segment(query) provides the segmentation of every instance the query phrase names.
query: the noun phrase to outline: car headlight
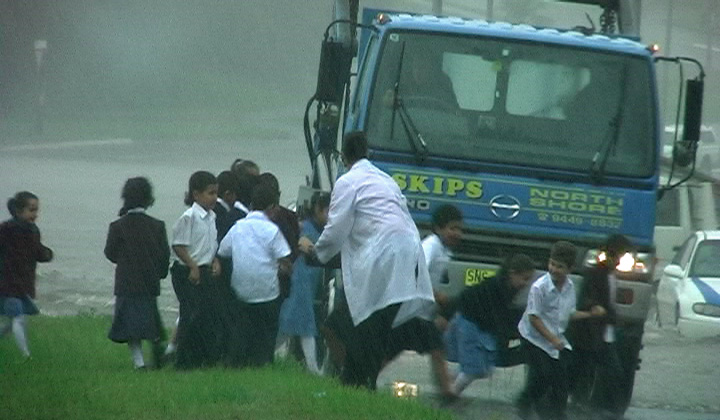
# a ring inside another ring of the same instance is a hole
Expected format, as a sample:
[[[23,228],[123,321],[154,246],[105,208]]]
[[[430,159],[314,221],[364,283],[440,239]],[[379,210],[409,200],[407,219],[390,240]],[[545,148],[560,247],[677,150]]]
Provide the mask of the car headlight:
[[[715,317],[720,318],[720,306],[712,304],[704,303],[696,303],[692,305],[692,310],[697,314],[711,317]]]

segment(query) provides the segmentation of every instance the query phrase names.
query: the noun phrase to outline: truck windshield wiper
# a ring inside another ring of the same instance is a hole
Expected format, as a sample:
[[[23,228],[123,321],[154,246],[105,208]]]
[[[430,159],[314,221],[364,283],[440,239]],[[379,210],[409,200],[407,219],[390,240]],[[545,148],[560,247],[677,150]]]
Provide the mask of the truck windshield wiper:
[[[624,69],[619,91],[617,112],[610,120],[608,124],[608,131],[600,146],[594,154],[591,163],[590,172],[590,176],[596,183],[600,183],[604,180],[605,168],[611,152],[615,149],[618,141],[624,112],[624,103],[621,97],[625,90],[628,70]]]
[[[405,49],[405,43],[403,42],[401,49],[395,82],[393,88],[393,99],[390,134],[391,140],[394,139],[395,117],[399,114],[402,125],[413,153],[418,161],[424,160],[427,155],[427,144],[407,111],[403,101],[399,94],[400,80]]]
[[[423,161],[427,156],[427,144],[422,135],[417,129],[404,104],[402,98],[396,96],[394,107],[398,110],[403,127],[412,150],[417,159]]]
[[[619,136],[619,130],[621,123],[622,107],[620,107],[618,111],[608,124],[609,128],[603,141],[593,156],[590,169],[590,176],[596,183],[600,183],[604,180],[605,169],[610,153],[616,146]]]

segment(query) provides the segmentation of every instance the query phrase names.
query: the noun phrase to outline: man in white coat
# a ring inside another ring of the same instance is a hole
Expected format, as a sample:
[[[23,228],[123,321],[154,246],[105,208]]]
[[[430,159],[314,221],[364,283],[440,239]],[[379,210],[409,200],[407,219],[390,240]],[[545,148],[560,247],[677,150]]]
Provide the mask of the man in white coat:
[[[450,390],[441,335],[432,322],[434,297],[418,230],[408,211],[405,199],[395,181],[367,160],[367,140],[364,132],[353,132],[345,136],[342,149],[343,158],[348,171],[338,179],[332,191],[328,222],[314,247],[314,254],[323,264],[341,252],[342,281],[352,324],[346,326],[349,331],[344,331],[346,355],[341,379],[345,384],[375,388],[377,377],[384,364],[404,349],[432,354],[433,366],[442,393],[447,396]]]

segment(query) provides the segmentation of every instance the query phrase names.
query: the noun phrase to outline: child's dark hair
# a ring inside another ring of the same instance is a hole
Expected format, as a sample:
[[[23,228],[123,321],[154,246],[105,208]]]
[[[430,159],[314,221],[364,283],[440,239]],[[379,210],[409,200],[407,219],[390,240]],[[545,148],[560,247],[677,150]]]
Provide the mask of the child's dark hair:
[[[520,254],[515,254],[508,257],[504,260],[497,274],[498,278],[507,278],[511,272],[522,273],[533,270],[535,270],[535,263],[530,257],[525,254],[519,253]]]
[[[274,204],[279,204],[280,194],[279,184],[278,180],[275,175],[269,172],[266,172],[259,175],[258,184],[264,184],[267,188],[267,189],[275,195],[275,200]]]
[[[432,226],[433,230],[436,228],[443,228],[451,222],[456,221],[462,221],[463,217],[462,213],[458,208],[454,206],[449,204],[445,204],[437,208],[434,212],[432,216]]]
[[[572,243],[565,241],[559,241],[554,243],[551,249],[551,253],[550,258],[556,261],[566,264],[569,269],[575,266],[577,255],[577,248]]]
[[[257,174],[259,171],[259,167],[254,161],[239,158],[235,160],[231,166],[231,171],[237,175],[236,176]]]
[[[255,186],[258,182],[258,176],[250,174],[244,174],[237,177],[237,200],[241,202],[245,206],[249,207],[252,199],[252,192]]]
[[[215,176],[211,173],[206,171],[197,171],[191,175],[188,185],[188,190],[185,197],[184,201],[186,205],[190,206],[194,203],[193,192],[201,192],[205,190],[209,185],[217,184],[217,180]]]
[[[608,257],[614,259],[619,257],[624,253],[632,250],[632,245],[628,238],[621,234],[611,234],[606,241],[605,250]]]
[[[310,208],[311,208],[313,212],[316,208],[321,210],[329,207],[331,199],[330,193],[323,191],[317,191],[312,195],[310,204]]]
[[[239,181],[237,176],[231,171],[227,170],[223,171],[217,176],[218,190],[219,195],[223,195],[225,192],[230,191],[237,195],[239,187]],[[234,203],[227,203],[231,205]]]
[[[119,212],[120,217],[125,214],[131,209],[140,207],[145,208],[151,207],[154,201],[152,186],[147,178],[143,177],[134,177],[127,180],[122,190],[121,197],[124,201],[123,206]]]
[[[251,208],[254,210],[263,211],[272,206],[276,204],[276,193],[271,186],[266,183],[260,182],[253,188],[251,203]]]
[[[28,191],[19,191],[12,197],[7,201],[7,207],[10,214],[13,218],[17,217],[18,213],[20,212],[28,206],[30,200],[38,200],[38,197],[34,194]]]
[[[342,154],[349,163],[353,163],[363,158],[366,158],[368,153],[368,144],[365,132],[361,131],[354,131],[345,135],[342,144]]]

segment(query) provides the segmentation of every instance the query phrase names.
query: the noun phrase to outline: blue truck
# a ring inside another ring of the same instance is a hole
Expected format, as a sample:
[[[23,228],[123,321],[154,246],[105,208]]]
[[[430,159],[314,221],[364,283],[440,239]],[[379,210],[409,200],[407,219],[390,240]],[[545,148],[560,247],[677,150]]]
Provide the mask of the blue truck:
[[[652,300],[655,251],[653,236],[657,201],[665,187],[660,182],[662,126],[658,103],[655,49],[628,37],[582,30],[563,30],[484,20],[366,10],[360,23],[351,17],[334,21],[325,32],[317,90],[306,110],[305,126],[307,147],[312,166],[310,189],[330,189],[339,168],[337,146],[339,134],[360,130],[367,133],[371,161],[393,177],[404,193],[413,216],[421,230],[428,231],[433,210],[450,202],[464,213],[464,236],[449,267],[448,283],[434,286],[452,294],[491,275],[506,256],[516,253],[529,254],[543,271],[553,242],[569,240],[580,248],[575,280],[582,281],[581,271],[596,263],[602,245],[610,233],[626,234],[636,248],[632,261],[621,269],[615,299],[620,322],[618,348],[625,375],[622,385],[629,405],[642,343],[645,320]],[[685,135],[677,153],[692,151],[700,124],[703,70],[699,77],[688,81],[685,105]],[[361,29],[359,38],[342,39],[328,35],[335,24]],[[506,366],[523,362],[513,342],[507,342],[500,361]],[[318,105],[314,120],[310,114],[314,102]],[[675,63],[683,58],[662,58]]]

